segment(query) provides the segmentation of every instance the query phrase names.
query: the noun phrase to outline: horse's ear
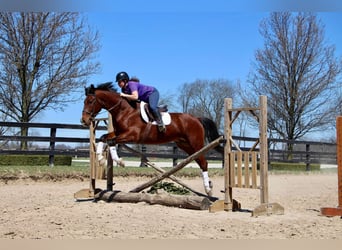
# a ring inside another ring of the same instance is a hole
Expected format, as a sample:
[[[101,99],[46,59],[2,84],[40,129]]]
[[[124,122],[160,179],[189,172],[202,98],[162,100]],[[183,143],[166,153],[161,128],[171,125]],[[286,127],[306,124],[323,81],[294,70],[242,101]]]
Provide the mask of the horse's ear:
[[[95,88],[93,84],[91,84],[90,87],[85,87],[85,93],[86,97],[88,95],[94,95],[95,93]]]

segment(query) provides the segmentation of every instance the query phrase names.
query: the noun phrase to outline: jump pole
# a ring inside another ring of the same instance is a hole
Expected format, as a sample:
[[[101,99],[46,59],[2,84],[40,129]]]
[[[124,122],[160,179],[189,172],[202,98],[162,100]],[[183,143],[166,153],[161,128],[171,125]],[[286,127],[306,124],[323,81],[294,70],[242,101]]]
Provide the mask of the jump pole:
[[[215,147],[220,143],[224,136],[220,136],[220,137],[210,143],[195,153],[191,155],[190,156],[179,163],[174,167],[168,171],[165,172],[160,175],[155,177],[149,181],[143,184],[142,184],[135,188],[130,191],[131,192],[139,192],[149,187],[166,178],[167,178],[186,166],[188,164],[192,161],[199,157],[199,156],[204,154],[211,149]]]
[[[157,166],[153,163],[149,161],[145,155],[143,153],[133,149],[128,146],[124,144],[121,145],[129,151],[135,154],[141,158],[143,163],[153,168],[161,174],[166,172],[165,170]],[[215,197],[210,197],[207,195],[197,191],[192,188],[174,175],[169,175],[171,176],[167,177],[176,183],[184,187],[189,190],[193,193],[199,196],[206,197],[210,199],[211,200],[215,200],[219,199]]]
[[[322,207],[321,209],[321,213],[322,215],[330,217],[335,216],[342,216],[342,116],[338,116],[336,120],[336,124],[337,142],[337,154],[338,174],[338,206],[334,208],[330,207]]]

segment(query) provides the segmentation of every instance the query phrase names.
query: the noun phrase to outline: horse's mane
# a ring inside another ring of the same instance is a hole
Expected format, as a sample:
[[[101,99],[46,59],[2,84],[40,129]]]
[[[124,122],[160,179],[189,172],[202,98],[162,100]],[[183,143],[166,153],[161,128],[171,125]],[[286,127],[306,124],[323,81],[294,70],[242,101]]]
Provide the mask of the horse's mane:
[[[92,83],[90,86],[85,88],[85,94],[86,96],[91,95],[95,95],[95,91],[98,90],[102,90],[111,92],[118,93],[117,88],[113,86],[113,83],[111,82],[107,82],[99,84],[98,84],[96,88]],[[136,109],[138,106],[136,101],[130,101],[126,99],[128,104],[134,109]]]
[[[94,95],[96,90],[101,90],[115,92],[117,93],[117,88],[114,87],[112,82],[106,82],[104,83],[98,84],[96,88],[93,84],[91,84],[90,87],[87,87],[85,89],[85,94],[88,95]]]
[[[107,82],[99,84],[96,88],[98,90],[105,90],[117,92],[117,89],[114,87],[112,82]]]

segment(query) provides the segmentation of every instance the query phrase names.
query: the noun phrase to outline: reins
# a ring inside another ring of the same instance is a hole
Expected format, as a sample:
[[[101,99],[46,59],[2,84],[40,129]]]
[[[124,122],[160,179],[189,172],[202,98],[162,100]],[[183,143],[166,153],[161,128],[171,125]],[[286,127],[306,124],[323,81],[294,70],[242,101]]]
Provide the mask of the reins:
[[[120,96],[120,101],[116,104],[112,106],[112,107],[107,110],[109,112],[110,112],[116,108],[118,106],[120,106],[123,98],[121,97]]]

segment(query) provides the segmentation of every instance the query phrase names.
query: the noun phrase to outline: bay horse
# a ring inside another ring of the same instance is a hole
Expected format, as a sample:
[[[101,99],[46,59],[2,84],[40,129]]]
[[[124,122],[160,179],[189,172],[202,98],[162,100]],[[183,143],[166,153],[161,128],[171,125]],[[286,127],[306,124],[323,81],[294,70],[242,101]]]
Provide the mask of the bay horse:
[[[104,109],[111,113],[112,120],[114,131],[103,135],[100,139],[105,142],[111,142],[115,144],[133,143],[144,144],[159,144],[171,142],[175,142],[177,146],[188,154],[191,155],[204,147],[206,139],[210,142],[218,138],[219,134],[216,124],[210,119],[197,117],[190,114],[184,113],[170,113],[171,118],[171,122],[166,128],[166,132],[159,132],[157,126],[152,125],[143,121],[140,112],[140,104],[137,102],[130,102],[125,98],[121,97],[112,84],[112,82],[107,82],[94,87],[94,84],[84,89],[86,96],[82,113],[81,122],[84,126],[89,126],[99,112]],[[204,154],[195,159],[202,171],[203,182],[206,193],[210,196],[212,195],[212,186],[208,176],[208,164]],[[219,145],[214,149],[223,154],[223,147]]]

